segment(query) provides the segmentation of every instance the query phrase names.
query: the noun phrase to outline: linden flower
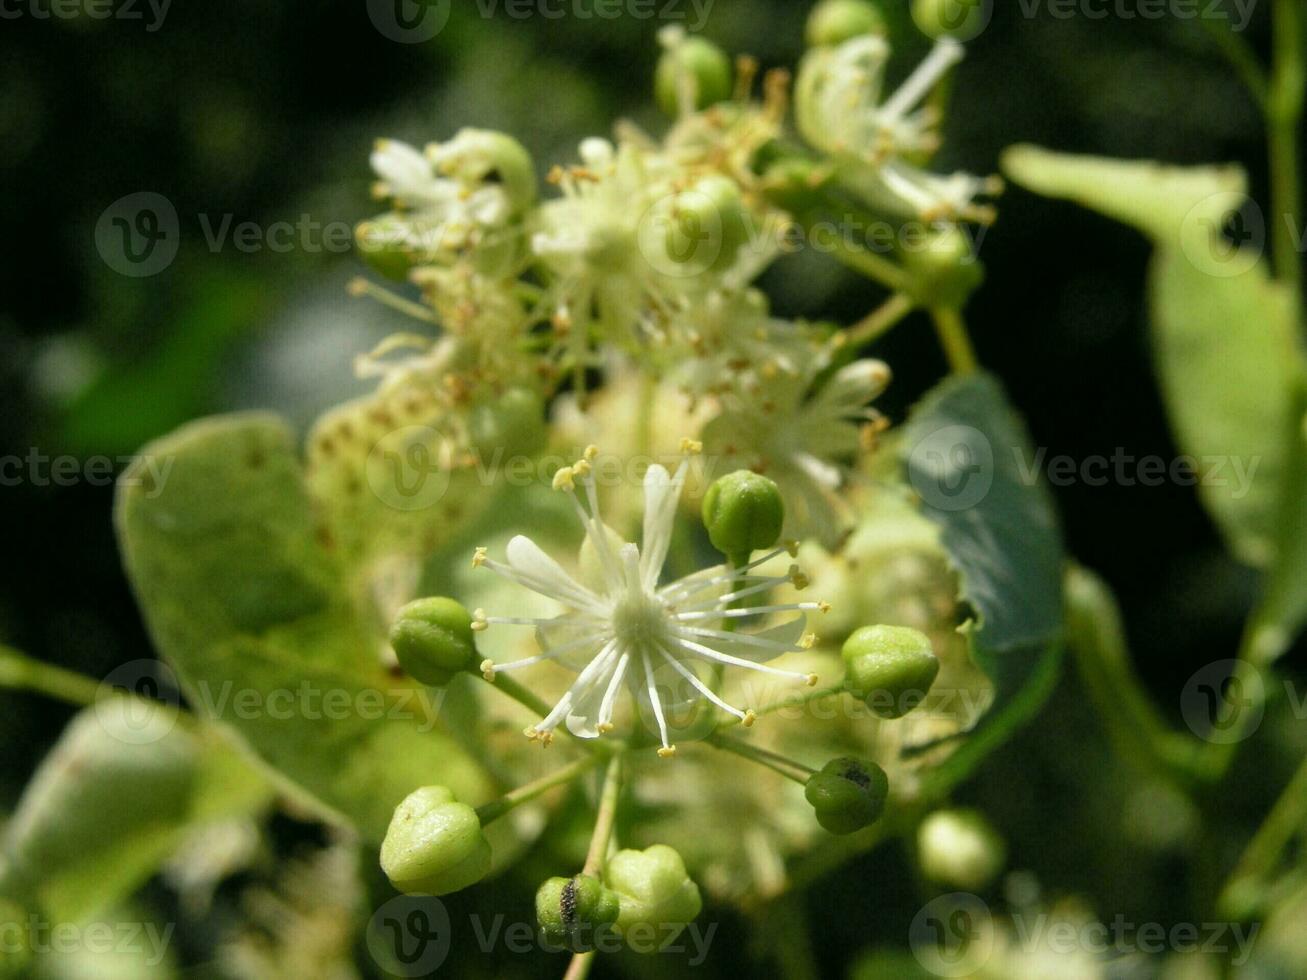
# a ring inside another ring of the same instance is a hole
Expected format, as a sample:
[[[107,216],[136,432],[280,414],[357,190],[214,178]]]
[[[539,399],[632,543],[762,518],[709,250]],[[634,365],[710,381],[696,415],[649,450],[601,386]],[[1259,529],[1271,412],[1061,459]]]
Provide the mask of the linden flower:
[[[602,523],[591,465],[598,451],[592,446],[581,461],[558,472],[553,485],[570,495],[586,535],[584,549],[591,549],[599,567],[594,588],[574,577],[526,536],[516,536],[507,544],[506,564],[492,560],[479,548],[473,562],[566,606],[567,612],[552,618],[492,617],[477,609],[472,627],[481,631],[496,623],[534,627],[541,653],[503,665],[487,659],[481,666],[486,677],[551,660],[578,671],[578,677],[549,714],[525,733],[547,745],[560,723],[578,737],[593,738],[611,731],[615,704],[624,684],[652,708],[665,758],[676,751],[669,741],[664,702],[655,680],[655,669],[669,665],[701,697],[751,726],[754,713],[725,703],[687,664],[740,667],[813,685],[817,676],[779,669],[765,663],[779,655],[810,648],[815,639],[806,632],[807,611],[830,609],[823,601],[737,607],[739,602],[787,582],[801,588],[807,583],[797,565],[781,576],[758,575],[754,570],[788,551],[783,547],[737,568],[718,565],[662,586],[658,585],[671,540],[677,505],[686,477],[688,457],[671,476],[660,464],[649,467],[644,480],[645,507],[641,545],[621,541]],[[727,628],[743,620],[791,611],[800,615],[784,624],[751,634]],[[699,450],[696,443],[685,440],[686,455]]]
[[[903,159],[931,155],[939,146],[937,111],[920,104],[964,54],[959,42],[946,38],[939,41],[931,53],[893,94],[882,101],[885,72],[890,53],[889,45],[880,36],[868,35],[848,40],[837,47],[816,49],[804,61],[796,88],[796,122],[806,141],[840,161],[840,178],[863,194],[871,203],[925,220],[964,219],[987,223],[993,220],[992,209],[974,203],[976,196],[1001,190],[998,181],[960,172],[949,175],[932,174]]]
[[[458,253],[506,226],[514,211],[514,201],[504,183],[483,183],[467,160],[478,158],[475,152],[484,140],[476,131],[464,131],[448,144],[431,144],[426,154],[399,140],[379,139],[369,160],[379,179],[373,189],[374,197],[391,199],[399,211],[364,225],[364,234],[383,235],[429,261],[451,262]]]
[[[867,405],[888,387],[891,371],[883,362],[872,359],[858,360],[840,369],[815,394],[810,391],[811,380],[826,364],[819,357],[798,377],[781,375],[768,382],[755,394],[755,400],[729,398],[726,409],[703,429],[703,439],[713,457],[721,457],[765,475],[778,483],[788,503],[785,533],[792,537],[817,537],[825,543],[832,543],[842,530],[835,493],[842,485],[848,462],[864,450],[884,425],[883,416]]]

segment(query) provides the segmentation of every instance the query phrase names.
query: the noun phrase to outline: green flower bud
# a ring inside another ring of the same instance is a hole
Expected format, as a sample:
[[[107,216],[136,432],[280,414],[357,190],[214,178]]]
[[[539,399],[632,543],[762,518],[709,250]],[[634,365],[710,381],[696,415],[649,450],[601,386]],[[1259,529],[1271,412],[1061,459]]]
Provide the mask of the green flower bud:
[[[385,214],[361,223],[355,229],[356,245],[361,256],[368,265],[381,275],[389,279],[400,281],[406,280],[410,271],[418,262],[410,243],[408,223],[403,217],[395,214]]]
[[[772,480],[747,470],[740,470],[716,480],[709,488],[703,500],[702,515],[712,544],[734,562],[743,563],[753,551],[771,548],[779,539],[784,521],[784,504],[778,487]]]
[[[776,160],[766,165],[761,182],[763,192],[769,204],[794,214],[800,214],[817,208],[823,201],[822,187],[830,178],[830,172],[812,160],[796,157],[791,157]]]
[[[921,704],[938,674],[939,664],[928,637],[910,627],[870,626],[856,630],[845,642],[841,652],[846,666],[845,689],[862,700],[880,717],[893,719],[902,717]]]
[[[666,230],[664,246],[667,256],[676,264],[689,267],[686,271],[695,274],[707,271],[721,271],[733,265],[749,234],[748,212],[739,189],[735,182],[724,176],[712,175],[701,179],[692,186],[678,193],[666,203],[663,223]]]
[[[819,824],[830,833],[840,835],[851,834],[875,822],[883,812],[888,794],[888,779],[884,771],[874,763],[852,758],[840,758],[827,763],[821,770],[810,777],[805,786],[805,797],[813,807]]]
[[[396,808],[380,851],[380,865],[395,888],[409,894],[444,895],[472,885],[489,873],[491,865],[491,847],[483,832],[476,810],[456,801],[451,790],[443,786],[428,786],[414,791]]]
[[[488,461],[498,453],[503,459],[534,454],[543,446],[547,437],[544,402],[537,393],[527,388],[511,388],[492,400],[476,405],[468,415],[468,434],[471,447]]]
[[[911,291],[920,304],[929,308],[961,309],[974,291],[984,282],[984,268],[976,256],[967,235],[958,227],[951,227],[946,230],[932,233],[926,241],[914,247],[901,249],[903,264],[912,277]]]
[[[984,817],[974,810],[939,810],[927,817],[919,827],[917,840],[921,870],[927,878],[942,885],[972,892],[983,890],[1001,871],[1006,861],[1006,850],[1001,838]]]
[[[606,883],[618,896],[620,906],[616,927],[630,949],[640,953],[651,953],[670,940],[701,912],[702,902],[698,887],[690,878],[680,855],[667,845],[654,845],[643,851],[623,849],[609,860],[605,875]]]
[[[682,90],[688,90],[692,98],[693,108],[697,110],[731,98],[733,84],[733,69],[729,57],[718,46],[701,37],[689,37],[675,40],[662,55],[657,65],[655,77],[655,97],[660,108],[669,115],[676,116],[680,114]]]
[[[886,34],[886,25],[880,9],[869,0],[822,0],[812,11],[806,24],[806,39],[809,46],[837,45],[854,37],[873,33]]]
[[[404,671],[423,684],[441,686],[447,684],[458,671],[476,670],[479,664],[472,626],[472,619],[466,608],[452,598],[432,597],[412,601],[401,609],[390,631],[390,642]]]
[[[571,878],[555,877],[548,879],[539,889],[536,896],[537,919],[546,941],[574,952],[586,952],[595,948],[596,935],[601,929],[613,927],[618,918],[620,907],[618,896],[591,875],[578,875]]]
[[[933,39],[951,37],[961,40],[970,40],[980,34],[988,24],[989,12],[986,5],[993,0],[913,0],[911,10],[913,20],[922,32]]]

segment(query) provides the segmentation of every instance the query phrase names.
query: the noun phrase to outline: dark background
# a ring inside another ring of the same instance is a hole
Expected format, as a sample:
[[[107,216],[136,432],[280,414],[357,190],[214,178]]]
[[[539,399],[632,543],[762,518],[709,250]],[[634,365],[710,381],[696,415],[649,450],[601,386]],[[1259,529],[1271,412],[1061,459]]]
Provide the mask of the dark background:
[[[483,17],[474,0],[455,0],[450,24],[430,44],[395,44],[372,28],[364,1],[307,5],[230,0],[222,3],[174,3],[157,32],[142,21],[17,18],[0,23],[0,223],[8,239],[0,267],[0,453],[122,457],[183,421],[207,413],[254,406],[283,410],[301,423],[355,389],[349,358],[400,320],[346,295],[343,285],[363,268],[351,254],[298,246],[288,253],[209,248],[199,220],[355,222],[379,209],[369,200],[368,150],[378,134],[425,142],[469,124],[511,130],[546,164],[571,158],[578,140],[627,115],[654,129],[663,125],[649,104],[657,21]],[[1255,108],[1198,24],[1173,20],[1032,16],[1004,0],[959,71],[940,167],[995,172],[1002,149],[1023,140],[1067,150],[1188,163],[1235,160],[1248,168],[1256,197],[1265,186],[1263,134]],[[1176,455],[1151,372],[1143,293],[1147,249],[1141,237],[1103,218],[1011,188],[980,250],[989,274],[969,313],[982,362],[1001,375],[1047,456]],[[1055,489],[1072,554],[1105,576],[1120,594],[1140,671],[1162,707],[1179,722],[1178,692],[1197,667],[1231,656],[1256,582],[1228,559],[1190,487],[1078,486]],[[101,677],[119,663],[151,654],[113,542],[110,486],[40,486],[0,486],[0,523],[7,557],[0,575],[0,639],[31,654]],[[182,247],[175,263],[157,276],[136,280],[113,273],[96,252],[93,229],[102,210],[126,193],[163,193],[181,216]],[[767,66],[796,64],[809,3],[716,0],[704,33],[733,52],[752,52]],[[767,278],[779,312],[857,320],[879,300],[878,290],[817,257],[802,256]],[[0,695],[0,805],[8,807],[69,713],[40,698]],[[926,322],[911,320],[875,349],[895,368],[896,384],[884,403],[895,420],[945,369]],[[1058,792],[1058,781],[1075,780],[1030,738],[997,758],[968,791],[976,800]],[[1091,887],[1090,855],[1056,838],[1034,808],[1018,813],[1011,804],[1010,836],[1045,834],[1024,857],[1061,887]],[[913,66],[929,44],[906,28],[895,36],[899,75]],[[1089,725],[1070,678],[1064,680],[1057,726]],[[1264,53],[1270,5],[1260,4],[1247,36]],[[831,901],[858,888],[857,877],[832,882]],[[864,865],[880,874],[895,867],[893,855]]]

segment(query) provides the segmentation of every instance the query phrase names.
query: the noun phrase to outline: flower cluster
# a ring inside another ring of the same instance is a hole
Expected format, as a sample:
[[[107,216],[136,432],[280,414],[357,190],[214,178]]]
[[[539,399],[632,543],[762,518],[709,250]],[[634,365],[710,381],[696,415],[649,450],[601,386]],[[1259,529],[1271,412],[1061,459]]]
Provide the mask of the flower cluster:
[[[467,128],[422,150],[387,139],[372,154],[377,193],[391,209],[357,229],[360,249],[378,271],[418,289],[420,302],[361,280],[356,289],[415,316],[429,327],[395,336],[360,361],[361,373],[382,377],[385,391],[419,390],[440,413],[453,467],[476,454],[463,417],[475,411],[494,413],[503,391],[528,392],[543,406],[557,393],[570,390],[584,408],[588,392],[607,381],[616,357],[710,407],[710,422],[694,436],[752,468],[772,472],[795,501],[787,534],[833,541],[846,526],[835,493],[870,441],[855,428],[880,423],[867,406],[889,379],[883,364],[867,361],[830,376],[844,361],[844,335],[831,327],[777,318],[754,283],[782,254],[785,233],[833,206],[856,209],[861,219],[934,221],[943,236],[960,220],[989,221],[993,211],[976,200],[993,182],[963,174],[936,176],[920,166],[938,144],[938,109],[930,97],[962,52],[946,39],[891,96],[881,93],[890,45],[879,32],[845,36],[819,31],[791,92],[787,73],[771,71],[758,86],[754,62],[742,58],[735,67],[712,43],[674,28],[663,31],[658,100],[676,118],[661,140],[624,122],[612,137],[583,139],[576,162],[553,167],[546,176],[553,193],[539,198],[534,161],[516,139],[501,133]],[[796,128],[806,147],[786,135],[792,93]],[[913,278],[913,263],[904,257],[902,278]],[[970,258],[948,252],[949,263]]]

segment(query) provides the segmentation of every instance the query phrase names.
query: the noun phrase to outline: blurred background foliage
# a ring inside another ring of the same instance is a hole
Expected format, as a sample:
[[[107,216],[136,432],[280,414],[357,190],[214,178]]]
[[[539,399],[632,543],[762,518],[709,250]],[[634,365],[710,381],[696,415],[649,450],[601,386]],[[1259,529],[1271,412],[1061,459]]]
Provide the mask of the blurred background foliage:
[[[483,16],[481,4],[456,0],[448,26],[429,44],[395,44],[373,29],[363,2],[298,5],[231,1],[172,6],[157,32],[138,21],[18,18],[4,22],[0,80],[0,213],[12,239],[0,268],[0,454],[119,458],[189,418],[248,406],[281,410],[298,425],[361,388],[349,369],[353,355],[403,324],[398,315],[347,296],[344,284],[363,268],[351,251],[322,249],[322,232],[285,252],[210,247],[204,225],[287,222],[348,227],[374,212],[366,156],[376,135],[424,143],[470,125],[511,130],[542,166],[572,157],[581,136],[605,132],[617,116],[661,128],[650,98],[657,20]],[[1263,194],[1263,132],[1253,105],[1206,33],[1193,21],[1023,15],[1026,5],[1001,2],[959,71],[941,166],[993,172],[1002,148],[1022,140],[1070,151],[1191,163],[1240,161]],[[981,359],[1001,376],[1047,456],[1174,456],[1146,345],[1143,279],[1148,247],[1138,234],[1088,212],[1010,189],[979,247],[989,275],[969,317]],[[1176,862],[1197,818],[1183,799],[1119,770],[1069,673],[1038,726],[990,760],[959,796],[989,813],[1012,847],[1012,867],[1033,870],[1047,895],[1082,894],[1103,914],[1197,921]],[[1179,726],[1179,690],[1198,667],[1232,655],[1254,579],[1227,556],[1191,488],[1080,484],[1055,489],[1071,552],[1117,588],[1143,679]],[[98,677],[150,651],[112,539],[110,486],[23,484],[0,489],[8,560],[0,574],[0,638],[32,654]],[[869,944],[901,945],[918,903],[905,856],[890,850],[860,860],[807,895],[832,975]],[[181,252],[163,273],[139,280],[115,274],[95,252],[94,224],[111,201],[143,189],[167,196],[181,217]],[[754,53],[765,68],[797,63],[809,4],[785,0],[715,0],[703,32],[732,52]],[[779,313],[857,320],[878,302],[878,290],[823,257],[803,252],[779,264],[764,280]],[[7,809],[71,712],[32,696],[0,694],[0,805]],[[944,368],[925,320],[912,320],[875,348],[897,374],[884,406],[896,421]],[[1211,801],[1213,812],[1247,837],[1286,776],[1281,759],[1272,758],[1249,773],[1242,798]],[[929,43],[912,29],[904,4],[890,1],[900,73],[916,63]],[[1268,10],[1256,8],[1247,36],[1260,51],[1267,45]],[[741,935],[718,935],[711,960],[726,968]],[[487,886],[506,911],[530,893],[505,884]],[[1298,678],[1305,662],[1299,649],[1284,664]]]

